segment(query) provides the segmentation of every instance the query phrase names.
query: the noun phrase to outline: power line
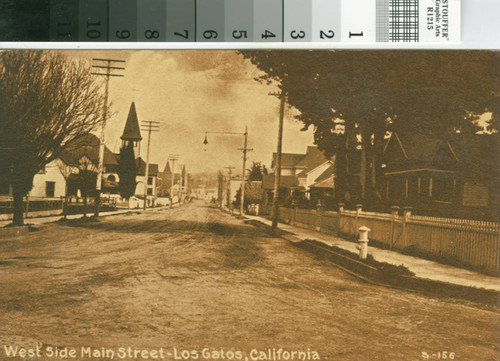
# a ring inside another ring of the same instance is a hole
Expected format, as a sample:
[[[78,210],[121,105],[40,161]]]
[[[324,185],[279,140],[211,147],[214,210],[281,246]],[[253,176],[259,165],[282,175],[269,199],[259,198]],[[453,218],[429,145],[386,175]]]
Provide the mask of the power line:
[[[115,59],[111,59],[93,58],[92,60],[98,64],[92,64],[92,68],[101,69],[105,69],[106,73],[91,73],[92,75],[101,76],[105,76],[105,94],[103,114],[103,119],[101,128],[101,132],[99,154],[99,162],[96,186],[97,194],[95,202],[95,217],[99,216],[102,184],[102,178],[104,167],[105,128],[107,119],[109,91],[109,81],[111,77],[125,77],[121,74],[113,73],[113,71],[120,70],[125,70],[125,67],[120,67],[112,66],[113,63],[121,63],[125,64],[125,60]],[[104,65],[100,64],[104,63]]]

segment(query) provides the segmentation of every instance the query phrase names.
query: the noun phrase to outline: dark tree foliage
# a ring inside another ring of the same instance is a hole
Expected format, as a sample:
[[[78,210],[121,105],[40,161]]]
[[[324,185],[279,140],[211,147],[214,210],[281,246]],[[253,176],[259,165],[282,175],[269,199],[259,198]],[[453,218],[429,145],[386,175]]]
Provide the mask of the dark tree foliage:
[[[263,177],[263,175],[267,175],[267,170],[265,166],[260,162],[253,162],[251,168],[247,170],[249,172],[248,179],[250,181],[262,181]]]
[[[70,60],[59,53],[44,51],[5,51],[0,54],[0,145],[2,149],[2,175],[8,174],[8,183],[12,185],[14,201],[14,225],[23,224],[23,197],[32,187],[34,175],[59,156],[67,144],[89,133],[102,121],[101,111],[104,98],[90,73],[89,64],[83,60],[79,61]],[[9,173],[4,173],[5,168],[10,168]]]
[[[314,126],[315,143],[327,156],[336,155],[336,199],[354,202],[375,201],[380,198],[377,189],[379,165],[376,160],[383,149],[388,131],[410,134],[417,133],[441,137],[459,132],[464,137],[472,136],[481,129],[475,121],[485,112],[493,112],[492,120],[488,126],[492,131],[499,114],[500,78],[500,53],[479,51],[242,51],[243,55],[265,73],[257,80],[277,83],[287,95],[287,103],[301,111],[297,118],[304,123],[304,130]]]
[[[129,142],[128,144],[121,147],[120,152],[120,156],[118,165],[119,185],[119,191],[122,198],[128,199],[135,194],[136,184],[137,167],[134,154],[133,143]]]

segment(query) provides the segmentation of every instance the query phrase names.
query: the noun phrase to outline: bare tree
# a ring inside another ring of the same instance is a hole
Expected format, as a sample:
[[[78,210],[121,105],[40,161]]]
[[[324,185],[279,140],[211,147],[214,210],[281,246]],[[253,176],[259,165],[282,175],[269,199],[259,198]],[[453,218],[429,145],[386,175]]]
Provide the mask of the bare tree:
[[[10,149],[11,180],[14,202],[14,211],[13,224],[23,225],[23,196],[32,188],[34,175],[48,163],[56,159],[68,143],[90,132],[101,122],[104,97],[90,72],[90,65],[87,61],[68,58],[60,53],[49,51],[27,50],[29,51],[7,51],[0,53],[0,138],[1,148]]]

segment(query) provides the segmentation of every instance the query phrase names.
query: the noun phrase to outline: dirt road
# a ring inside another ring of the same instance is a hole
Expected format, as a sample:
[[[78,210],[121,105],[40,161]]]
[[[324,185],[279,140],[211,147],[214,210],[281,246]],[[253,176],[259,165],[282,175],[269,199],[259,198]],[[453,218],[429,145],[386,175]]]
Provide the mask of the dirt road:
[[[146,353],[162,348],[166,359],[182,358],[182,349],[187,359],[200,360],[219,358],[230,359],[233,352],[241,351],[243,360],[287,361],[281,350],[279,360],[272,349],[292,351],[303,351],[307,360],[314,359],[316,351],[321,360],[435,360],[453,357],[458,360],[500,360],[500,314],[477,305],[427,297],[413,293],[365,284],[286,241],[199,202],[179,208],[108,217],[96,222],[40,225],[38,231],[17,237],[0,237],[0,359],[8,359],[4,346],[17,344],[33,347],[36,340],[43,343],[42,355],[22,358],[42,361],[72,358],[49,357],[47,347],[72,348],[78,353],[75,359],[100,360],[119,359],[119,347],[150,350],[125,359],[160,359],[160,353]],[[115,354],[82,354],[82,346],[115,351]],[[300,360],[297,352],[293,359]]]

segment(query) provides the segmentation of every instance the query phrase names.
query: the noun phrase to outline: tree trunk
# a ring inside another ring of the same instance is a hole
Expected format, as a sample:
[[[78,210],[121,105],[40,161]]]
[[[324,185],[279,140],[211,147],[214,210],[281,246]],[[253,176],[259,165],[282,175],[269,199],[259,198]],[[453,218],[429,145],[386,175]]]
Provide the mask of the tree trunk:
[[[68,179],[65,178],[65,192],[63,208],[63,214],[65,220],[67,217],[67,213],[68,195]]]
[[[18,226],[19,226],[23,225],[24,221],[23,212],[24,214],[23,195],[23,194],[18,190],[16,185],[14,183],[13,186],[13,225]]]

